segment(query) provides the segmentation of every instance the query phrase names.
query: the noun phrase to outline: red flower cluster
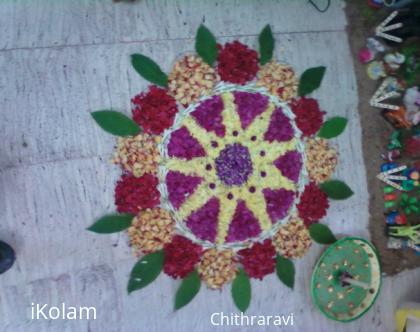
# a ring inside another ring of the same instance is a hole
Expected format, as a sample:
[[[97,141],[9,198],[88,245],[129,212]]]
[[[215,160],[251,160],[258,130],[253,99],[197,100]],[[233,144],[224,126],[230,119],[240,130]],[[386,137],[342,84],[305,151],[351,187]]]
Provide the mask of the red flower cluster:
[[[173,123],[174,118],[177,112],[177,108],[175,99],[169,95],[166,90],[151,85],[147,93],[142,93],[136,96],[131,100],[134,105],[134,109],[132,111],[134,121],[141,126],[146,133],[160,135],[165,129],[170,127]]]
[[[150,174],[146,174],[140,177],[125,174],[118,182],[115,189],[115,202],[118,212],[123,213],[130,213],[137,214],[141,209],[152,208],[159,204],[160,194],[157,189],[158,179],[154,176]]]
[[[193,271],[195,266],[199,261],[201,257],[203,251],[201,246],[182,236],[176,235],[169,244],[166,244],[164,248],[164,265],[163,269],[166,274],[174,278],[183,278]]]
[[[291,102],[291,106],[292,110],[296,116],[296,123],[297,127],[301,130],[304,136],[311,136],[317,133],[321,127],[323,122],[323,114],[325,113],[320,110],[317,100],[310,98],[301,97],[300,99],[295,99]]]
[[[222,80],[225,81],[238,84],[244,84],[253,79],[254,79],[259,69],[258,60],[258,55],[256,51],[249,48],[238,41],[233,41],[235,42],[225,44],[225,46],[219,51],[218,60],[218,72]]]
[[[305,186],[304,191],[301,196],[299,204],[297,206],[299,216],[304,222],[306,226],[310,226],[312,223],[316,223],[320,219],[326,215],[327,210],[329,206],[328,196],[317,186],[315,182],[312,182]]]
[[[275,266],[275,260],[276,252],[271,240],[267,239],[262,243],[255,243],[249,248],[238,251],[238,254],[241,258],[241,262],[246,272],[250,277],[260,279],[260,280],[266,275],[270,274],[274,272]]]
[[[420,156],[420,138],[414,137],[409,137],[405,142],[404,147],[404,151],[409,157],[414,158],[419,158]]]

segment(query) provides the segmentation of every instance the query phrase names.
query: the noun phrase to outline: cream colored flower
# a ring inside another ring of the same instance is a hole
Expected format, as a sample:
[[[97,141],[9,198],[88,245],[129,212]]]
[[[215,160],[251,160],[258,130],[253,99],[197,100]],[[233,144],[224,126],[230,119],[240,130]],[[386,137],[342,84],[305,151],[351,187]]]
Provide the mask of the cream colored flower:
[[[306,165],[309,175],[309,177],[317,183],[321,183],[329,179],[335,170],[337,164],[338,158],[338,154],[335,149],[330,147],[328,141],[324,139],[320,138],[307,139],[305,148],[306,156]]]
[[[310,247],[312,242],[308,230],[304,224],[303,221],[297,218],[291,218],[288,223],[281,227],[278,231],[273,238],[273,243],[276,249],[279,253],[285,257],[290,258],[296,258],[304,256]]]
[[[216,289],[221,288],[224,284],[229,282],[236,276],[237,270],[236,262],[234,258],[234,253],[231,249],[220,251],[214,248],[205,251],[200,262],[198,267],[198,271],[203,281],[207,284],[209,288]]]
[[[133,219],[132,224],[128,229],[128,233],[130,240],[130,244],[137,255],[153,252],[161,249],[172,240],[175,224],[168,211],[160,208],[141,210],[138,215]]]
[[[298,81],[293,70],[290,66],[272,61],[262,66],[257,75],[257,85],[267,88],[270,93],[279,97],[283,101],[287,101],[295,97],[297,92]]]
[[[158,145],[160,141],[160,136],[154,136],[147,134],[140,134],[133,137],[122,137],[118,138],[117,148],[112,162],[116,164],[120,164],[123,168],[133,174],[134,176],[139,177],[147,173],[156,174],[159,162],[160,162],[160,155],[158,149]]]
[[[199,57],[192,55],[187,55],[180,60],[177,61],[168,77],[169,93],[182,105],[186,106],[198,100],[201,96],[210,94],[219,78],[215,70],[207,64]]]

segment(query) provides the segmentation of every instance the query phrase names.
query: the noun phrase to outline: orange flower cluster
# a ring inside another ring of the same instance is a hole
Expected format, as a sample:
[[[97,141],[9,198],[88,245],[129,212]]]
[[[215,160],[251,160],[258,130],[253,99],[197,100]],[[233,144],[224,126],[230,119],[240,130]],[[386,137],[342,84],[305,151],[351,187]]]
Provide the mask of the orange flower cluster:
[[[278,232],[274,235],[273,239],[273,243],[277,251],[283,256],[289,258],[298,258],[304,256],[310,247],[312,242],[309,233],[308,229],[304,225],[303,221],[297,218],[292,218],[289,222],[280,228]]]
[[[316,138],[307,140],[305,149],[306,155],[306,165],[310,178],[317,183],[321,183],[329,179],[335,170],[337,164],[338,158],[338,154],[335,149],[330,147],[328,141],[324,139],[320,138]]]
[[[258,77],[257,85],[260,86],[265,87],[271,94],[276,95],[283,101],[287,101],[292,99],[292,98],[296,97],[298,82],[294,72],[290,66],[272,61],[262,66],[257,75]]]
[[[207,284],[209,288],[216,289],[221,288],[224,284],[229,282],[236,276],[237,270],[236,262],[234,258],[234,253],[231,249],[220,251],[216,248],[212,248],[206,251],[205,251],[198,266],[198,271],[203,281]]]

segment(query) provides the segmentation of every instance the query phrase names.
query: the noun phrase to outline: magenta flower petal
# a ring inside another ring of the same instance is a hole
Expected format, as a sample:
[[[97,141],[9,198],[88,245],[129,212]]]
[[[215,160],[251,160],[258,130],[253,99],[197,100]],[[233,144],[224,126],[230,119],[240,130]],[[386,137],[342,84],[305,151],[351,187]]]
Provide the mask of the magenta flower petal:
[[[270,122],[269,127],[264,137],[265,140],[270,142],[277,141],[287,141],[293,138],[294,134],[293,128],[288,117],[284,115],[281,108],[277,108],[273,113]]]
[[[176,157],[184,159],[190,160],[196,157],[201,157],[206,155],[205,151],[198,141],[190,134],[189,130],[185,127],[181,127],[181,128],[173,132],[172,132],[170,140],[168,146],[168,153],[170,157]]]
[[[280,219],[284,218],[287,214],[289,209],[293,202],[295,196],[294,192],[282,188],[274,190],[270,189],[264,189],[263,192],[266,201],[267,207],[266,205],[267,212],[270,217],[273,224],[277,222]]]
[[[268,103],[268,97],[265,96],[258,93],[240,92],[234,92],[234,99],[237,106],[237,111],[239,115],[242,129],[247,128],[252,122],[255,118],[266,110]]]
[[[225,127],[223,123],[222,113],[224,106],[222,99],[219,95],[218,95],[206,100],[199,104],[195,111],[190,114],[193,116],[199,125],[206,129],[208,131],[213,131],[217,136],[222,137],[225,135]]]
[[[284,176],[297,183],[299,176],[302,166],[302,158],[300,153],[296,151],[290,151],[285,154],[279,157],[278,159],[274,161],[274,165],[279,169]]]
[[[169,171],[166,177],[166,184],[167,184],[169,200],[177,210],[182,205],[189,195],[191,195],[200,183],[201,183],[202,179],[201,177],[193,176],[189,176],[177,171]]]
[[[226,238],[226,242],[242,241],[260,234],[261,230],[258,220],[254,215],[248,208],[243,200],[239,200],[233,217],[229,227],[228,234]]]
[[[198,239],[214,242],[217,234],[217,228],[220,205],[219,198],[213,197],[202,207],[191,214],[186,221],[187,225],[194,235],[196,235]]]

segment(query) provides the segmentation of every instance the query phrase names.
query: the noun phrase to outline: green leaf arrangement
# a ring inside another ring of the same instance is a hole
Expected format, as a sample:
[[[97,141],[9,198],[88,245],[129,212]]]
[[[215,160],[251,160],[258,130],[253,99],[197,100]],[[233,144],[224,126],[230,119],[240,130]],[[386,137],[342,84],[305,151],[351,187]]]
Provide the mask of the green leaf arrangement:
[[[318,133],[318,136],[322,138],[328,139],[336,137],[343,133],[346,127],[347,123],[348,122],[346,118],[340,117],[334,117],[324,122]]]
[[[276,260],[276,273],[279,279],[288,287],[292,289],[294,288],[295,270],[294,265],[292,261],[280,255],[277,255]]]
[[[234,280],[233,279],[232,285],[231,292],[233,300],[236,306],[241,312],[245,312],[248,308],[251,300],[251,285],[250,280],[246,272],[241,268],[240,268],[238,273]]]
[[[320,185],[320,189],[327,194],[328,197],[332,199],[339,200],[347,199],[353,195],[353,191],[343,182],[338,180],[328,180],[330,181],[326,181]]]
[[[315,224],[310,225],[309,230],[310,235],[312,239],[316,242],[320,244],[331,244],[337,241],[336,237],[334,235],[328,226],[321,224],[317,223],[313,223]]]
[[[324,76],[326,69],[326,67],[322,66],[318,67],[314,67],[308,69],[301,75],[298,88],[298,95],[300,96],[304,96],[309,94],[318,88],[320,85]]]
[[[200,25],[199,29],[197,31],[195,44],[195,48],[197,53],[208,65],[212,66],[216,60],[218,52],[216,39],[212,33],[204,25]]]
[[[141,54],[132,54],[131,59],[132,65],[137,72],[145,79],[150,82],[162,87],[168,87],[168,78],[166,74],[162,71],[158,64],[157,64],[151,59]]]
[[[108,234],[112,233],[119,232],[126,229],[131,225],[134,215],[130,214],[115,214],[111,215],[107,215],[102,217],[89,227],[88,230],[97,233],[104,234]]]
[[[181,284],[176,294],[175,303],[175,311],[183,307],[189,303],[198,293],[200,289],[201,285],[201,281],[198,272],[195,270],[192,272],[182,280]]]
[[[156,252],[145,255],[143,258],[136,263],[131,272],[130,277],[127,288],[128,294],[134,291],[145,287],[155,280],[159,275],[163,267],[164,258],[164,254],[162,250]]]
[[[401,194],[400,206],[407,215],[409,215],[413,213],[416,214],[420,214],[419,201],[416,197],[411,197],[406,193]]]
[[[260,60],[260,64],[263,65],[267,63],[272,59],[273,55],[275,41],[272,32],[270,25],[266,25],[259,35],[259,40]]]
[[[117,136],[133,136],[138,134],[141,130],[139,126],[131,119],[123,114],[122,113],[110,110],[103,110],[99,111],[91,112],[91,115],[96,122],[101,128],[107,132]]]

